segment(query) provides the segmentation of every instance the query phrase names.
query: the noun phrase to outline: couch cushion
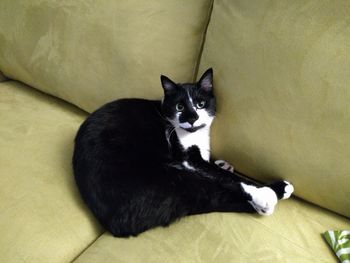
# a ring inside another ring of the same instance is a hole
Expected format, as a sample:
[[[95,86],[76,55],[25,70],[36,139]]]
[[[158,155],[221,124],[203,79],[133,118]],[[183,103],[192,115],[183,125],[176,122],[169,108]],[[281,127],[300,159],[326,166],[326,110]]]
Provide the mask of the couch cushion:
[[[213,12],[207,34],[201,65],[201,72],[209,66],[213,66],[219,107],[219,111],[213,133],[213,148],[216,155],[232,162],[238,171],[261,180],[268,181],[279,178],[285,178],[294,183],[297,195],[305,199],[345,215],[350,216],[350,95],[350,22],[349,18],[350,8],[348,1],[335,1],[321,2],[316,0],[304,1],[275,0],[271,1],[259,0],[252,1],[236,0],[214,1]]]
[[[162,94],[159,77],[161,73],[168,74],[180,81],[191,81],[194,76],[204,33],[211,7],[211,0],[171,1],[147,0],[149,1],[123,0],[87,1],[86,0],[62,1],[34,0],[30,1],[10,0],[1,0],[0,5],[0,69],[8,76],[73,103],[88,111],[92,111],[106,102],[121,97],[142,97],[154,99]]]
[[[104,234],[75,261],[81,263],[134,262],[132,263],[159,262],[267,262],[335,262],[336,258],[320,234],[329,229],[350,229],[350,221],[333,213],[298,200],[281,201],[272,216],[265,217],[243,214],[230,214],[218,213],[202,215],[185,218],[167,228],[159,228],[143,233],[139,237],[126,239],[115,238],[109,234]]]
[[[73,178],[71,166],[71,160],[74,137],[78,127],[85,117],[85,113],[66,103],[43,94],[29,87],[13,81],[0,83],[0,262],[68,262],[72,260],[101,234],[101,230],[80,200]]]

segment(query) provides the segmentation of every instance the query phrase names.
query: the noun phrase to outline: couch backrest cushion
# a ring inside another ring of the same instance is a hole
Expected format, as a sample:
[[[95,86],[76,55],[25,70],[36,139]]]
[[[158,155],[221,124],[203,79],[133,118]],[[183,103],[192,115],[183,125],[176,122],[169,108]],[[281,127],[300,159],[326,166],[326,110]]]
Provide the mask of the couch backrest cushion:
[[[211,0],[168,0],[164,1],[152,0],[145,1],[129,0],[117,0],[97,1],[85,0],[69,1],[35,0],[31,1],[1,0],[0,5],[0,68],[7,76],[26,83],[36,88],[75,104],[89,112],[107,102],[122,97],[138,97],[153,98],[160,97],[162,93],[159,77],[161,73],[169,75],[179,81],[191,81],[194,77],[203,37],[211,9]]]
[[[304,1],[275,0],[271,1],[259,0],[250,1],[240,0],[222,0],[214,2],[213,11],[207,34],[199,73],[209,66],[214,68],[215,84],[218,100],[219,112],[213,133],[213,142],[214,154],[232,162],[238,171],[264,181],[282,178],[288,179],[295,185],[296,195],[344,215],[350,216],[350,22],[349,18],[350,8],[349,2],[344,0],[321,2],[316,0]]]

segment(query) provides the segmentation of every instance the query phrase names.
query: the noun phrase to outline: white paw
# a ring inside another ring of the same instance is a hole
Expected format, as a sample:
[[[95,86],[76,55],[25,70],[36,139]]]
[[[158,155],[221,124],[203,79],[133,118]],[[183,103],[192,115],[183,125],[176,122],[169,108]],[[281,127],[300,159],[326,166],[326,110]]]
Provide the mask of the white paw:
[[[272,189],[268,187],[264,187],[258,188],[254,186],[241,183],[241,185],[244,191],[251,196],[252,200],[248,201],[253,207],[260,215],[271,215],[274,211],[274,209],[278,201],[277,195],[276,194]]]
[[[287,199],[291,196],[294,191],[294,188],[292,184],[287,181],[284,181],[284,182],[286,185],[284,189],[284,193],[282,199]]]
[[[228,171],[232,173],[234,172],[234,167],[229,163],[223,160],[216,160],[214,163],[221,168]]]

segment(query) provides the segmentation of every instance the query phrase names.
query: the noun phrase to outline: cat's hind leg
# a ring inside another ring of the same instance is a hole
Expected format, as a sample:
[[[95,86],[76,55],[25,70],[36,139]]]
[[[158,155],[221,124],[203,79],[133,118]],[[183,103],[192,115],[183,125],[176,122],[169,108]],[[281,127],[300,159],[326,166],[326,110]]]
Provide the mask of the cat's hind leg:
[[[278,199],[277,195],[273,189],[269,187],[258,187],[251,185],[246,184],[241,182],[241,186],[244,192],[250,197],[248,203],[250,203],[253,208],[261,215],[271,215],[274,211],[276,204],[277,206]]]
[[[258,187],[254,186],[243,183],[241,185],[243,189],[251,198],[249,202],[259,214],[264,215],[270,215],[273,213],[279,199],[285,199],[289,198],[294,190],[293,185],[286,181],[278,181],[269,185],[270,186]]]
[[[275,192],[279,200],[280,199],[287,199],[291,196],[294,191],[294,187],[293,186],[290,182],[286,181],[277,181],[273,183],[268,186],[273,189]]]
[[[201,176],[219,183],[224,187],[229,187],[237,183],[241,185],[242,191],[248,196],[247,201],[260,215],[270,215],[273,213],[279,199],[285,199],[289,197],[295,188],[287,181],[278,181],[269,185],[263,186],[249,180],[235,176],[228,176],[225,174],[235,175],[230,173],[225,169],[220,169],[215,165],[204,161],[200,156],[198,149],[195,146],[188,149],[188,160],[190,163]]]
[[[282,181],[277,181],[273,183],[268,185],[276,194],[279,200],[283,199],[287,199],[291,197],[291,196],[294,191],[294,186],[289,182],[284,180]],[[213,162],[216,165],[220,168],[224,170],[229,172],[234,173],[234,167],[229,163],[224,160],[217,160]]]

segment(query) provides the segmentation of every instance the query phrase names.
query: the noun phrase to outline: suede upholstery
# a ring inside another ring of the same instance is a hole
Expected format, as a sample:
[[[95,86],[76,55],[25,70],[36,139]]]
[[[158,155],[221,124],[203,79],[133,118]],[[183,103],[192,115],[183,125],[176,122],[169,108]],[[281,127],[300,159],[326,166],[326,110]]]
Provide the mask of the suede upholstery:
[[[296,199],[281,202],[273,216],[262,218],[256,215],[218,213],[189,217],[182,220],[167,228],[158,228],[145,233],[138,238],[122,239],[116,239],[108,233],[104,234],[81,255],[77,258],[77,262],[81,263],[144,262],[156,263],[169,262],[218,262],[222,263],[233,262],[262,262],[271,263],[288,262],[293,263],[298,262],[336,262],[335,256],[329,250],[319,233],[328,228],[335,229],[348,229],[350,225],[349,220]]]
[[[5,74],[13,79],[19,80],[45,92],[66,100],[89,112],[113,99],[132,96],[149,98],[160,97],[162,93],[159,78],[161,73],[170,74],[173,78],[191,82],[194,77],[203,37],[211,8],[211,0],[176,1],[172,0],[161,1],[155,0],[142,1],[132,0],[104,1],[79,0],[73,1],[34,0],[30,1],[2,0],[0,4],[0,26],[0,45],[0,68]]]
[[[6,81],[7,79],[2,73],[0,70],[0,82]]]
[[[264,262],[337,262],[320,234],[330,229],[350,229],[350,165],[350,105],[350,48],[349,21],[350,6],[347,1],[285,0],[189,0],[141,1],[131,0],[101,1],[79,0],[75,1],[35,0],[31,1],[1,0],[0,5],[0,70],[7,78],[0,76],[0,262]],[[183,219],[166,228],[157,228],[130,239],[114,238],[101,228],[82,202],[74,182],[71,163],[74,136],[79,126],[89,113],[108,101],[123,97],[137,97],[160,99],[162,92],[159,80],[159,74],[165,74],[177,81],[191,81],[208,67],[214,67],[215,89],[218,102],[218,113],[212,132],[213,156],[230,161],[238,171],[262,181],[277,179],[288,179],[295,185],[297,197],[279,203],[274,214],[268,217],[247,214],[217,213],[194,216]]]
[[[284,201],[278,206],[273,216],[264,217],[241,214],[217,213],[186,218],[167,228],[158,228],[147,232],[136,238],[118,239],[103,231],[81,201],[74,182],[71,167],[72,143],[77,127],[88,114],[58,99],[48,96],[17,82],[9,81],[0,84],[0,113],[7,113],[0,116],[0,164],[1,170],[0,187],[0,262],[128,262],[238,262],[242,261],[275,262],[313,262],[314,258],[319,257],[318,262],[331,262],[333,256],[319,235],[325,229],[350,228],[350,220],[297,199]]]
[[[211,65],[215,70],[216,90],[220,109],[213,135],[213,150],[216,155],[231,162],[242,173],[263,181],[269,181],[275,179],[287,179],[295,185],[296,195],[314,203],[350,217],[350,89],[350,21],[346,18],[350,12],[349,2],[343,1],[320,2],[316,0],[312,1],[290,1],[286,0],[266,1],[223,0],[215,1],[201,61],[201,70]]]
[[[0,83],[0,216],[0,262],[68,262],[72,260],[101,234],[102,230],[82,204],[71,171],[71,160],[74,136],[78,127],[87,114],[76,108],[64,102],[40,93],[29,87],[13,81]]]

